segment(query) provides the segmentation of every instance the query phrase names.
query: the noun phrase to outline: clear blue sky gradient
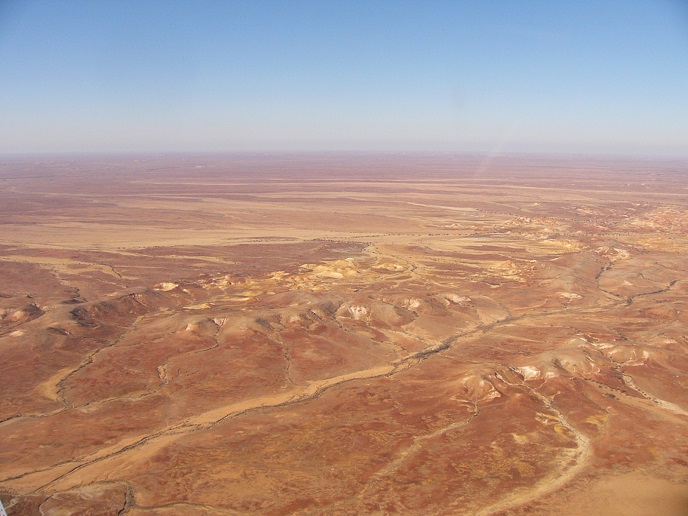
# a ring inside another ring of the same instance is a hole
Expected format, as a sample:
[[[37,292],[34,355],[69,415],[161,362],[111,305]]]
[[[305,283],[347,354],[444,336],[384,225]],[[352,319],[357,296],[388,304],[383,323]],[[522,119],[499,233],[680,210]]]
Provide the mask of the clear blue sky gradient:
[[[47,0],[41,1],[0,0],[0,152],[368,150],[607,153],[688,156],[688,0],[397,1],[266,1]]]

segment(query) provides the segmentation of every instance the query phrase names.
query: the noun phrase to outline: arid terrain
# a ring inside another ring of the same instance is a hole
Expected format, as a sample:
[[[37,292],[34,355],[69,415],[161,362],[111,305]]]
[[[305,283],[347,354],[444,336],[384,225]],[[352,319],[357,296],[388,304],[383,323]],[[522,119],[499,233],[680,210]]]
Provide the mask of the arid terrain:
[[[9,515],[62,514],[445,514],[688,515],[688,162],[672,161],[432,155],[237,155],[232,156],[0,158],[0,498]]]

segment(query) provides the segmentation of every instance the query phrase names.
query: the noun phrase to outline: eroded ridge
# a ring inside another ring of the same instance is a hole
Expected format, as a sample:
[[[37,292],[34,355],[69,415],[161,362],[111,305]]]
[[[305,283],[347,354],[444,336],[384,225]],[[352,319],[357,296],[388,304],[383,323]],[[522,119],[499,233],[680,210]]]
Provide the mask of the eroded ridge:
[[[0,386],[0,498],[11,515],[102,511],[120,514],[243,514],[400,513],[409,514],[594,513],[610,506],[679,514],[687,481],[685,436],[688,423],[688,303],[685,178],[668,169],[648,184],[631,164],[579,163],[577,169],[550,163],[502,162],[495,176],[473,177],[470,160],[396,160],[376,157],[386,180],[375,180],[364,161],[348,165],[349,178],[318,176],[323,164],[303,158],[298,167],[313,172],[306,183],[289,176],[281,162],[259,161],[267,176],[244,175],[228,161],[211,161],[192,173],[168,161],[171,176],[132,170],[91,183],[82,173],[50,184],[13,178],[11,193],[34,199],[36,210],[13,213],[12,224],[0,227],[0,358],[3,382]],[[620,480],[631,470],[634,490],[628,494]]]

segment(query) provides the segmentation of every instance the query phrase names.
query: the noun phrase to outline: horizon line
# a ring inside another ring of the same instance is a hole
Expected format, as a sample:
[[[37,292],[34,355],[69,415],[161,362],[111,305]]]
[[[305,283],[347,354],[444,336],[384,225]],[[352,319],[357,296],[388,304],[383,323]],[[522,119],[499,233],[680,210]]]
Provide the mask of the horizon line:
[[[212,156],[216,157],[243,156],[365,156],[462,156],[489,157],[493,159],[503,157],[542,157],[610,159],[683,161],[688,159],[688,154],[633,153],[590,151],[504,151],[497,152],[484,150],[388,150],[384,149],[374,150],[343,149],[320,150],[299,150],[266,149],[262,150],[104,150],[82,151],[38,151],[6,152],[0,151],[0,158],[30,158],[34,157],[69,158],[108,157],[112,158],[139,157],[191,157]]]

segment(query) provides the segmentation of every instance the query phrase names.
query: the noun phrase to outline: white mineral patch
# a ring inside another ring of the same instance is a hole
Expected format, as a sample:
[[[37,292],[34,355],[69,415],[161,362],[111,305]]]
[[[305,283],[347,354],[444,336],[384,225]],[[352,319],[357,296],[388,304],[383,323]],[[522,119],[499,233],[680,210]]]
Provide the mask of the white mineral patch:
[[[347,309],[351,315],[355,320],[359,320],[365,318],[368,314],[368,310],[366,307],[357,305],[352,305]]]
[[[316,272],[316,276],[320,278],[341,279],[345,277],[342,273],[334,271],[323,271],[321,272]]]
[[[471,300],[469,297],[456,295],[457,294],[445,294],[445,298],[450,302],[456,304],[460,304],[470,302]]]
[[[531,366],[522,366],[514,368],[523,376],[526,381],[540,378],[541,376],[540,370],[535,367]]]
[[[625,346],[619,346],[607,354],[612,359],[627,366],[639,366],[645,364],[650,357],[649,351],[643,350],[642,351]]]
[[[611,248],[607,246],[603,246],[595,249],[594,251],[598,254],[605,256],[613,262],[620,260],[624,260],[630,258],[630,253],[622,248]]]
[[[528,443],[529,441],[528,437],[526,435],[522,435],[514,433],[511,433],[511,435],[514,440],[517,444],[522,445]]]
[[[392,263],[386,262],[388,263],[383,263],[376,266],[375,268],[382,269],[390,271],[398,272],[404,270],[404,266],[400,264],[396,263]]]
[[[588,341],[585,337],[581,336],[577,336],[573,338],[571,338],[568,342],[569,346],[574,347],[572,346],[580,347],[578,346],[583,346],[590,343]]]
[[[179,285],[175,283],[169,282],[163,282],[156,285],[155,285],[154,289],[156,290],[165,291],[169,291],[174,289],[178,287]]]
[[[404,299],[403,306],[406,308],[412,310],[419,307],[421,305],[421,301],[418,299],[414,298]]]
[[[20,309],[13,312],[8,316],[7,315],[7,319],[14,322],[14,321],[18,321],[27,316],[27,313],[23,310]]]

